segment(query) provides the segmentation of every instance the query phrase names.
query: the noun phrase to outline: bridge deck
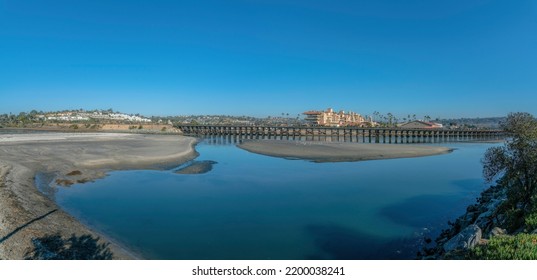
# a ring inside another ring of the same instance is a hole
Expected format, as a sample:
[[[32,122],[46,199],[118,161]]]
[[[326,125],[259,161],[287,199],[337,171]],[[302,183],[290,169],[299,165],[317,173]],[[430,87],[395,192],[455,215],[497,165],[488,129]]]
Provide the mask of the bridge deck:
[[[212,125],[178,125],[177,128],[181,129],[185,135],[205,135],[238,136],[287,137],[310,137],[314,136],[339,137],[354,139],[357,141],[373,143],[398,143],[421,142],[437,142],[456,141],[465,141],[495,139],[501,139],[505,137],[505,132],[500,130],[474,130],[426,129],[379,128],[349,127],[305,127],[283,126],[234,126]]]

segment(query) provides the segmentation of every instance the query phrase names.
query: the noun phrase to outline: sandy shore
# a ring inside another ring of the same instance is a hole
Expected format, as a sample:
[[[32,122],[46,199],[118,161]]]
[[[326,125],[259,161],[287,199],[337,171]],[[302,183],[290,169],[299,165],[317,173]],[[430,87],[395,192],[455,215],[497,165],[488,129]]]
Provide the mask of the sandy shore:
[[[195,158],[197,154],[193,148],[196,142],[195,138],[178,136],[98,133],[71,134],[67,133],[45,133],[41,134],[8,134],[0,135],[0,259],[22,259],[36,252],[36,240],[67,240],[71,237],[77,237],[76,241],[83,242],[99,239],[96,245],[111,242],[88,228],[60,209],[55,203],[38,191],[35,185],[35,175],[40,172],[56,175],[55,179],[58,184],[68,184],[93,180],[105,176],[106,171],[124,169],[157,169],[169,166],[178,165]],[[113,259],[129,259],[137,257],[112,242],[109,247]]]
[[[371,160],[401,158],[417,157],[443,154],[451,152],[450,148],[421,145],[411,145],[403,144],[399,145],[393,144],[375,144],[353,143],[315,142],[272,140],[244,140],[238,147],[251,152],[275,157],[279,157],[291,159],[301,159],[316,162],[341,162]]]

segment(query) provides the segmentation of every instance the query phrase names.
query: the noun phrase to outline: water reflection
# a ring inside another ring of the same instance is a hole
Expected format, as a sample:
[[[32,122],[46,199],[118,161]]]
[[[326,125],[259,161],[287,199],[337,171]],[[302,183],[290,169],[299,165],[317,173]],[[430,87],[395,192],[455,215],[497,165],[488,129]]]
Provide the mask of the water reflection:
[[[501,137],[478,138],[456,137],[417,137],[395,136],[377,136],[373,135],[370,137],[367,135],[315,135],[302,136],[292,135],[229,135],[225,136],[219,135],[203,135],[205,136],[198,136],[209,145],[235,145],[244,140],[276,140],[299,141],[339,142],[368,143],[410,144],[427,144],[450,143],[463,142],[486,141],[494,141],[501,140]]]
[[[318,249],[318,253],[307,256],[306,259],[327,259],[350,260],[408,259],[414,258],[419,245],[414,238],[398,238],[386,239],[350,228],[339,225],[308,225],[305,229],[307,233],[313,238],[315,244]]]
[[[196,160],[168,171],[131,171],[111,172],[107,178],[90,183],[57,189],[56,200],[61,207],[72,215],[142,253],[146,258],[165,259],[412,259],[430,228],[440,229],[451,219],[462,213],[484,187],[477,178],[481,176],[481,158],[486,148],[493,144],[451,144],[446,146],[457,149],[454,153],[431,157],[318,164],[305,161],[293,161],[254,154],[234,147],[241,137],[210,137],[196,147],[200,155]],[[213,169],[200,175],[178,175],[173,172],[201,162],[212,166],[217,162]]]

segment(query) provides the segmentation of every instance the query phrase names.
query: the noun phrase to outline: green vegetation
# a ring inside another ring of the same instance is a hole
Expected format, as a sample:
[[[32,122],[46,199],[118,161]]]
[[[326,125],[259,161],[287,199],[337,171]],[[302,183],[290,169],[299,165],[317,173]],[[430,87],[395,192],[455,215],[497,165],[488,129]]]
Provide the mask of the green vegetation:
[[[500,176],[498,184],[507,190],[507,201],[503,203],[499,209],[503,210],[507,215],[510,222],[508,230],[515,231],[525,224],[525,219],[532,214],[537,212],[537,120],[531,115],[527,113],[515,113],[508,116],[506,122],[502,124],[502,128],[512,136],[503,147],[495,147],[488,149],[483,160],[484,169],[483,172],[485,179],[489,182]]]
[[[537,236],[534,232],[537,228],[537,119],[527,113],[511,113],[500,127],[509,133],[510,137],[502,147],[492,147],[486,151],[483,161],[483,174],[487,182],[491,182],[496,179],[498,186],[506,191],[506,200],[495,209],[495,217],[504,217],[497,219],[497,226],[507,229],[507,232],[518,233],[514,235],[502,235],[493,237],[484,245],[478,246],[468,252],[466,257],[473,259],[537,259]]]
[[[486,245],[477,246],[469,252],[468,257],[470,259],[499,260],[507,260],[511,259],[524,260],[533,260],[537,259],[537,234],[528,234],[523,233],[513,236],[507,235],[492,237]]]
[[[441,123],[446,127],[455,127],[463,129],[475,129],[486,128],[499,129],[501,123],[505,122],[506,117],[487,117],[483,118],[464,118],[438,119],[434,121]]]
[[[529,232],[531,232],[537,229],[537,212],[533,212],[526,216],[524,220],[525,226],[525,230]]]

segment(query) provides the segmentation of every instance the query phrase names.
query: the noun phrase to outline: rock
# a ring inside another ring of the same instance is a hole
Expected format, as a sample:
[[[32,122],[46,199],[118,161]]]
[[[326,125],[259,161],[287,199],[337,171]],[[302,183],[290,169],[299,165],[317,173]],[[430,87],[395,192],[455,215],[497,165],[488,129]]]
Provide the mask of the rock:
[[[478,211],[478,206],[476,205],[471,205],[469,206],[468,206],[466,211],[469,213],[471,212],[475,212]]]
[[[494,227],[489,234],[489,239],[496,236],[503,235],[507,234],[507,231],[504,229],[502,229],[498,227]]]
[[[485,229],[492,225],[495,213],[500,204],[503,203],[504,199],[492,199],[487,203],[489,204],[484,205],[485,210],[477,218],[475,222],[480,228]]]
[[[59,178],[55,180],[56,184],[62,186],[70,186],[74,184],[74,182],[70,180],[66,179]]]
[[[466,249],[470,249],[476,246],[480,241],[482,237],[482,232],[480,228],[476,225],[470,225],[463,230],[448,241],[444,244],[443,249],[448,252],[455,250]]]
[[[206,160],[208,161],[194,161],[190,163],[190,164],[175,171],[176,174],[201,174],[206,173],[212,170],[214,164],[218,163],[214,161]]]
[[[82,174],[83,173],[79,170],[76,170],[72,171],[66,174],[66,176],[77,176]]]
[[[490,212],[486,212],[479,215],[479,216],[475,221],[475,223],[478,227],[483,228],[488,228],[492,223],[492,213]]]
[[[498,225],[504,225],[506,223],[506,219],[507,219],[505,214],[498,214],[494,219],[494,223]]]

